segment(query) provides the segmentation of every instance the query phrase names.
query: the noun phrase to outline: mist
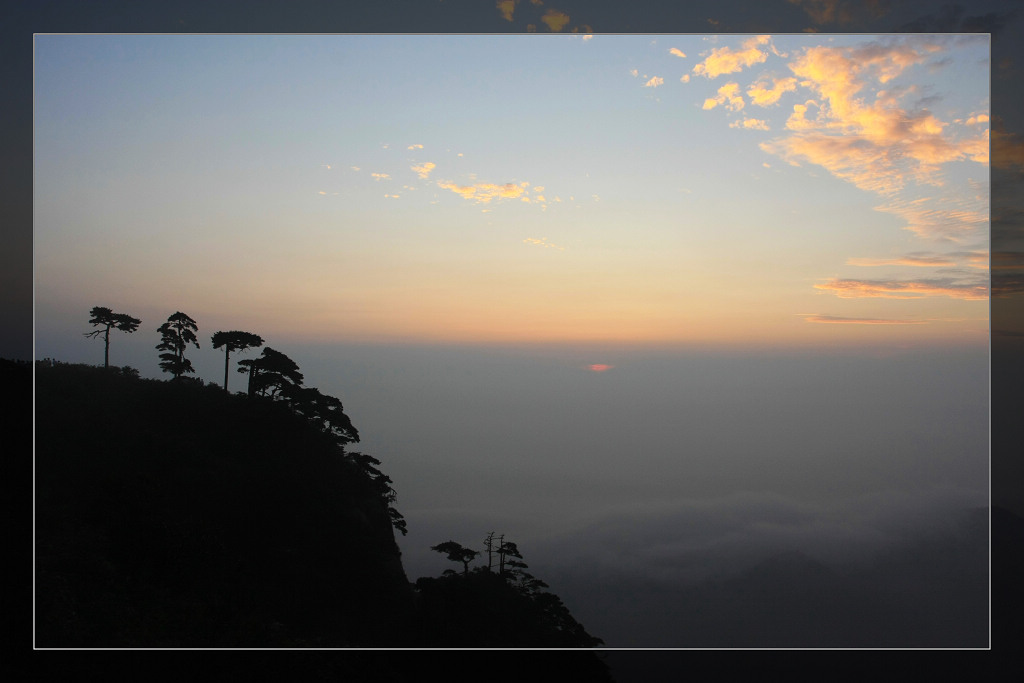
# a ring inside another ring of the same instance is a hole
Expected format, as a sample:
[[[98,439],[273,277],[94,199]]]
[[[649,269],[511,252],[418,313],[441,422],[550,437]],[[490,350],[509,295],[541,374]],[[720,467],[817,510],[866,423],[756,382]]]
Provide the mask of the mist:
[[[517,542],[532,573],[547,582],[588,629],[612,647],[687,647],[695,641],[686,610],[656,618],[649,611],[693,590],[708,595],[706,582],[741,577],[782,552],[844,572],[870,570],[883,558],[933,539],[962,536],[963,513],[988,505],[988,351],[979,348],[909,349],[874,347],[824,350],[635,348],[560,345],[519,347],[315,344],[267,340],[298,363],[307,383],[341,399],[362,440],[348,449],[372,454],[392,480],[410,533],[397,538],[409,578],[438,575],[451,564],[429,547],[450,539],[477,548],[491,530]],[[156,377],[156,352],[123,334],[112,347],[112,363],[140,368],[143,376]],[[224,358],[206,346],[191,353],[199,376],[209,383],[222,380]],[[66,349],[37,347],[37,355],[89,363],[84,351],[101,357],[102,345],[74,342]],[[232,372],[231,389],[243,390],[245,378]],[[870,581],[900,583],[889,572]]]

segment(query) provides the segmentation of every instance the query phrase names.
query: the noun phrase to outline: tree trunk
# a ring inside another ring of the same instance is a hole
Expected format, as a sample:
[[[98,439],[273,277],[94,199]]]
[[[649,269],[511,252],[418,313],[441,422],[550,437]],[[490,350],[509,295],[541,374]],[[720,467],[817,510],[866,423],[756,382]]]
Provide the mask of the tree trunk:
[[[229,359],[229,349],[226,343],[225,346],[225,371],[224,388],[226,393],[228,390],[228,381]]]

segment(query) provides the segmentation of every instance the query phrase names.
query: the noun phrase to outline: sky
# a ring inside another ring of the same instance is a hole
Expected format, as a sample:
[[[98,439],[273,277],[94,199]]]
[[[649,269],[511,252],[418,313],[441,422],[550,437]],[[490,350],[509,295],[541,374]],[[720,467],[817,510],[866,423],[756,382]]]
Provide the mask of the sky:
[[[93,305],[142,318],[139,332],[112,336],[111,361],[159,378],[156,327],[177,310],[198,321],[201,348],[188,351],[201,379],[221,382],[224,358],[208,344],[215,330],[251,330],[297,361],[308,383],[342,399],[369,452],[393,479],[411,532],[398,540],[409,577],[440,573],[447,563],[428,546],[452,538],[469,545],[493,529],[515,538],[538,577],[559,576],[558,594],[573,595],[573,574],[647,576],[639,559],[676,554],[679,581],[700,579],[782,548],[797,548],[825,561],[908,536],[898,520],[924,518],[941,527],[946,511],[986,504],[988,485],[990,43],[988,35],[595,35],[584,32],[554,35],[39,35],[35,41],[34,188],[35,356],[99,364],[103,343],[83,337]],[[606,616],[592,631],[613,644],[643,630]]]
[[[156,320],[181,309],[198,320],[220,319],[291,339],[378,342],[592,342],[786,346],[875,342],[985,344],[988,326],[988,36],[597,36],[576,34],[503,36],[41,36],[36,40],[35,129],[36,325],[45,335],[67,333],[62,324],[97,304]]]

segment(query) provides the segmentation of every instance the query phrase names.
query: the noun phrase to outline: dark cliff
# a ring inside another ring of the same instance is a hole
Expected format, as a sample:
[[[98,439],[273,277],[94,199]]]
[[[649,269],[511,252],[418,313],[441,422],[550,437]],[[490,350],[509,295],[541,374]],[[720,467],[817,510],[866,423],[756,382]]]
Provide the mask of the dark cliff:
[[[370,648],[471,647],[588,648],[602,642],[586,633],[553,593],[520,591],[498,576],[422,578],[414,587],[404,572],[394,532],[403,523],[395,519],[386,478],[359,454],[346,452],[333,437],[281,401],[228,393],[195,381],[140,380],[132,370],[43,362],[35,367],[35,646],[42,648]],[[334,680],[339,675],[388,675],[399,681],[422,673],[397,661],[347,657],[342,660],[318,660],[302,675]],[[556,668],[570,667],[576,680],[610,681],[607,668],[594,652],[581,652],[560,657]],[[551,671],[551,658],[515,662],[516,671]]]
[[[194,383],[142,380],[100,368],[40,365],[36,373],[36,547],[37,645],[44,647],[296,647],[399,646],[411,643],[413,592],[402,567],[385,500],[353,463],[325,436],[278,402],[250,399]]]

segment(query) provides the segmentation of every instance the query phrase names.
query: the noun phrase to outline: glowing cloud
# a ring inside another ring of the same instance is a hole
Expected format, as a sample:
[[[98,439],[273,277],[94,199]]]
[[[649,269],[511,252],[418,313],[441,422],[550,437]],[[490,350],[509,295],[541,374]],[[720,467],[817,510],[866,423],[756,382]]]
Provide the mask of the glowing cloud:
[[[680,77],[680,81],[684,83],[688,83],[690,80],[690,76],[689,74],[685,74]]]
[[[426,162],[420,165],[415,165],[410,168],[418,174],[421,179],[427,179],[430,173],[436,166],[433,162]]]
[[[941,185],[940,166],[945,163],[965,159],[988,164],[988,130],[959,138],[947,130],[948,126],[926,110],[910,111],[899,106],[899,99],[913,89],[878,90],[872,102],[864,92],[870,85],[887,83],[912,66],[924,63],[943,48],[921,37],[896,43],[874,43],[853,47],[816,47],[807,49],[789,65],[800,85],[811,89],[818,98],[794,106],[786,127],[797,134],[762,145],[764,151],[778,155],[794,164],[804,161],[817,165],[865,190],[889,196],[900,190],[908,179],[924,184]],[[756,86],[747,93],[766,103],[774,97],[776,89],[789,89],[789,81],[776,81],[772,89]],[[817,111],[813,119],[806,116],[813,105]]]
[[[703,109],[707,110],[712,109],[719,105],[724,105],[731,111],[738,111],[744,108],[744,102],[742,98],[739,94],[739,84],[735,82],[731,82],[724,85],[719,89],[716,97],[706,99],[703,105]]]
[[[437,185],[443,189],[450,190],[466,199],[481,203],[488,203],[495,199],[513,199],[522,197],[525,193],[524,186],[512,183],[507,183],[503,185],[488,183],[478,183],[464,187],[448,181],[438,181]]]
[[[664,83],[664,79],[660,77],[654,76],[644,84],[644,87],[658,87]]]
[[[414,144],[407,147],[408,150],[423,149],[423,145],[421,144]]]
[[[669,53],[675,56],[682,58],[686,58],[686,54],[677,48],[674,47],[669,50]]]
[[[371,176],[376,180],[385,180],[390,179],[390,175],[385,173],[371,173]]]
[[[944,257],[913,256],[909,255],[903,257],[887,259],[851,258],[846,261],[848,265],[867,267],[890,266],[934,267],[949,266],[955,266],[956,262]]]
[[[748,118],[741,120],[729,124],[731,128],[738,128],[762,130],[769,130],[769,127],[766,121],[758,119]]]
[[[728,47],[713,49],[707,57],[693,68],[693,73],[711,79],[723,74],[735,73],[755,64],[765,62],[767,58],[767,53],[757,47],[770,43],[770,36],[755,36],[744,42],[741,50],[734,50]]]
[[[913,281],[859,280],[834,278],[823,284],[814,285],[815,288],[832,292],[840,298],[870,298],[915,299],[941,296],[966,300],[984,300],[988,298],[988,285],[979,282],[969,283],[960,283],[948,278],[927,279]]]
[[[797,86],[797,79],[794,77],[774,79],[770,82],[763,79],[756,82],[747,90],[747,94],[750,98],[752,103],[758,106],[765,107],[776,104],[784,93],[795,91]]]
[[[592,372],[602,373],[607,371],[613,368],[615,366],[608,364],[592,364],[588,365],[586,369]]]

